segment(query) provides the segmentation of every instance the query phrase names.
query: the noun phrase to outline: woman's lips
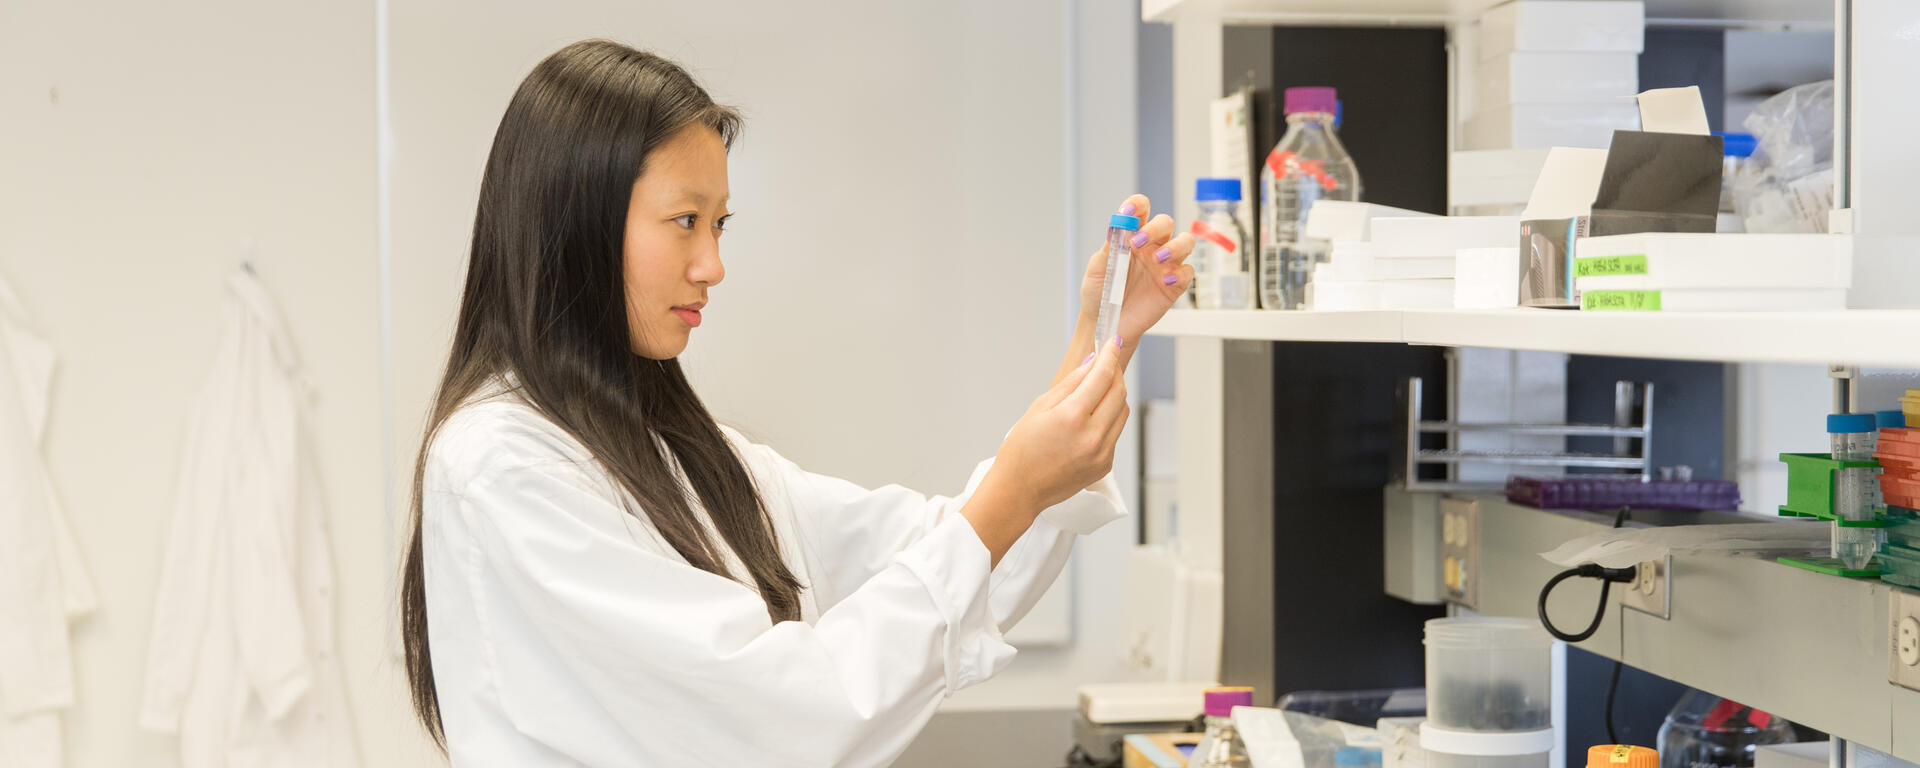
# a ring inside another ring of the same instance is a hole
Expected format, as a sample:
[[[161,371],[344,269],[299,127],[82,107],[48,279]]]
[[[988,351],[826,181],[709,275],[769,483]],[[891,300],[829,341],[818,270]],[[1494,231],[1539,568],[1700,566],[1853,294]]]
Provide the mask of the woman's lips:
[[[685,307],[677,307],[672,309],[673,313],[689,326],[696,328],[700,326],[702,321],[701,313],[698,309],[694,309]]]

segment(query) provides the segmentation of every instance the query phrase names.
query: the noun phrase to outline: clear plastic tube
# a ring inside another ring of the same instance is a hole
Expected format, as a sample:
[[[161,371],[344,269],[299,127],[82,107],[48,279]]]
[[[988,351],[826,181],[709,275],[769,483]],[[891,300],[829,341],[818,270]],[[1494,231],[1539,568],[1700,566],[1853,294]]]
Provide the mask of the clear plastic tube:
[[[1838,469],[1834,494],[1834,514],[1843,521],[1872,521],[1878,516],[1879,496],[1877,469],[1868,467]],[[1840,461],[1861,462],[1873,460],[1878,435],[1870,414],[1851,414],[1829,418],[1831,458]],[[1877,553],[1881,542],[1882,530],[1875,528],[1836,525],[1833,531],[1831,554],[1847,568],[1857,570],[1865,568]]]
[[[1139,217],[1120,214],[1111,216],[1106,249],[1106,262],[1095,329],[1096,350],[1099,343],[1110,343],[1117,333],[1131,259],[1131,241],[1140,225]]]

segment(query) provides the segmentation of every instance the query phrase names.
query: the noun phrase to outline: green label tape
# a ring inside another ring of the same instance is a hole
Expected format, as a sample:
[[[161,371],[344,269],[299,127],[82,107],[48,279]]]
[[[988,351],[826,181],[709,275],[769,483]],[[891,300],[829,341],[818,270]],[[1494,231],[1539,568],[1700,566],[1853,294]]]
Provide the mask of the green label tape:
[[[1577,258],[1575,262],[1575,277],[1617,276],[1624,275],[1648,275],[1647,258],[1644,254],[1622,254],[1618,255]]]
[[[1661,292],[1657,290],[1602,290],[1582,292],[1582,310],[1615,311],[1661,311]]]

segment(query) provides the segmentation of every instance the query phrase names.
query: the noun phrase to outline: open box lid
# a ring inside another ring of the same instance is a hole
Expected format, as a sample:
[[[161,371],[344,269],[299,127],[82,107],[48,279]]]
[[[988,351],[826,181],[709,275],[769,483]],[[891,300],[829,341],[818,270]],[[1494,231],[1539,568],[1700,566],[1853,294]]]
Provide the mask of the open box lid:
[[[1627,219],[1642,228],[1630,231],[1710,231],[1717,212],[1722,162],[1721,138],[1709,134],[1705,111],[1697,86],[1650,90],[1638,96],[1643,131],[1616,131],[1608,150],[1564,147],[1552,147],[1521,218],[1527,220],[1592,217],[1596,236],[1616,228],[1600,223]]]

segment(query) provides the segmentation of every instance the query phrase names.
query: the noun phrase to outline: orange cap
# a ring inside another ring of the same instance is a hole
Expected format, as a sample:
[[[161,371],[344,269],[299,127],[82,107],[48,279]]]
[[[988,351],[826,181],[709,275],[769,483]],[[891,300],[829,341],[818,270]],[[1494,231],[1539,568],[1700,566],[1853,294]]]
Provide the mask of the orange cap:
[[[1657,750],[1644,747],[1625,745],[1596,745],[1589,749],[1587,759],[1587,768],[1660,768]]]

